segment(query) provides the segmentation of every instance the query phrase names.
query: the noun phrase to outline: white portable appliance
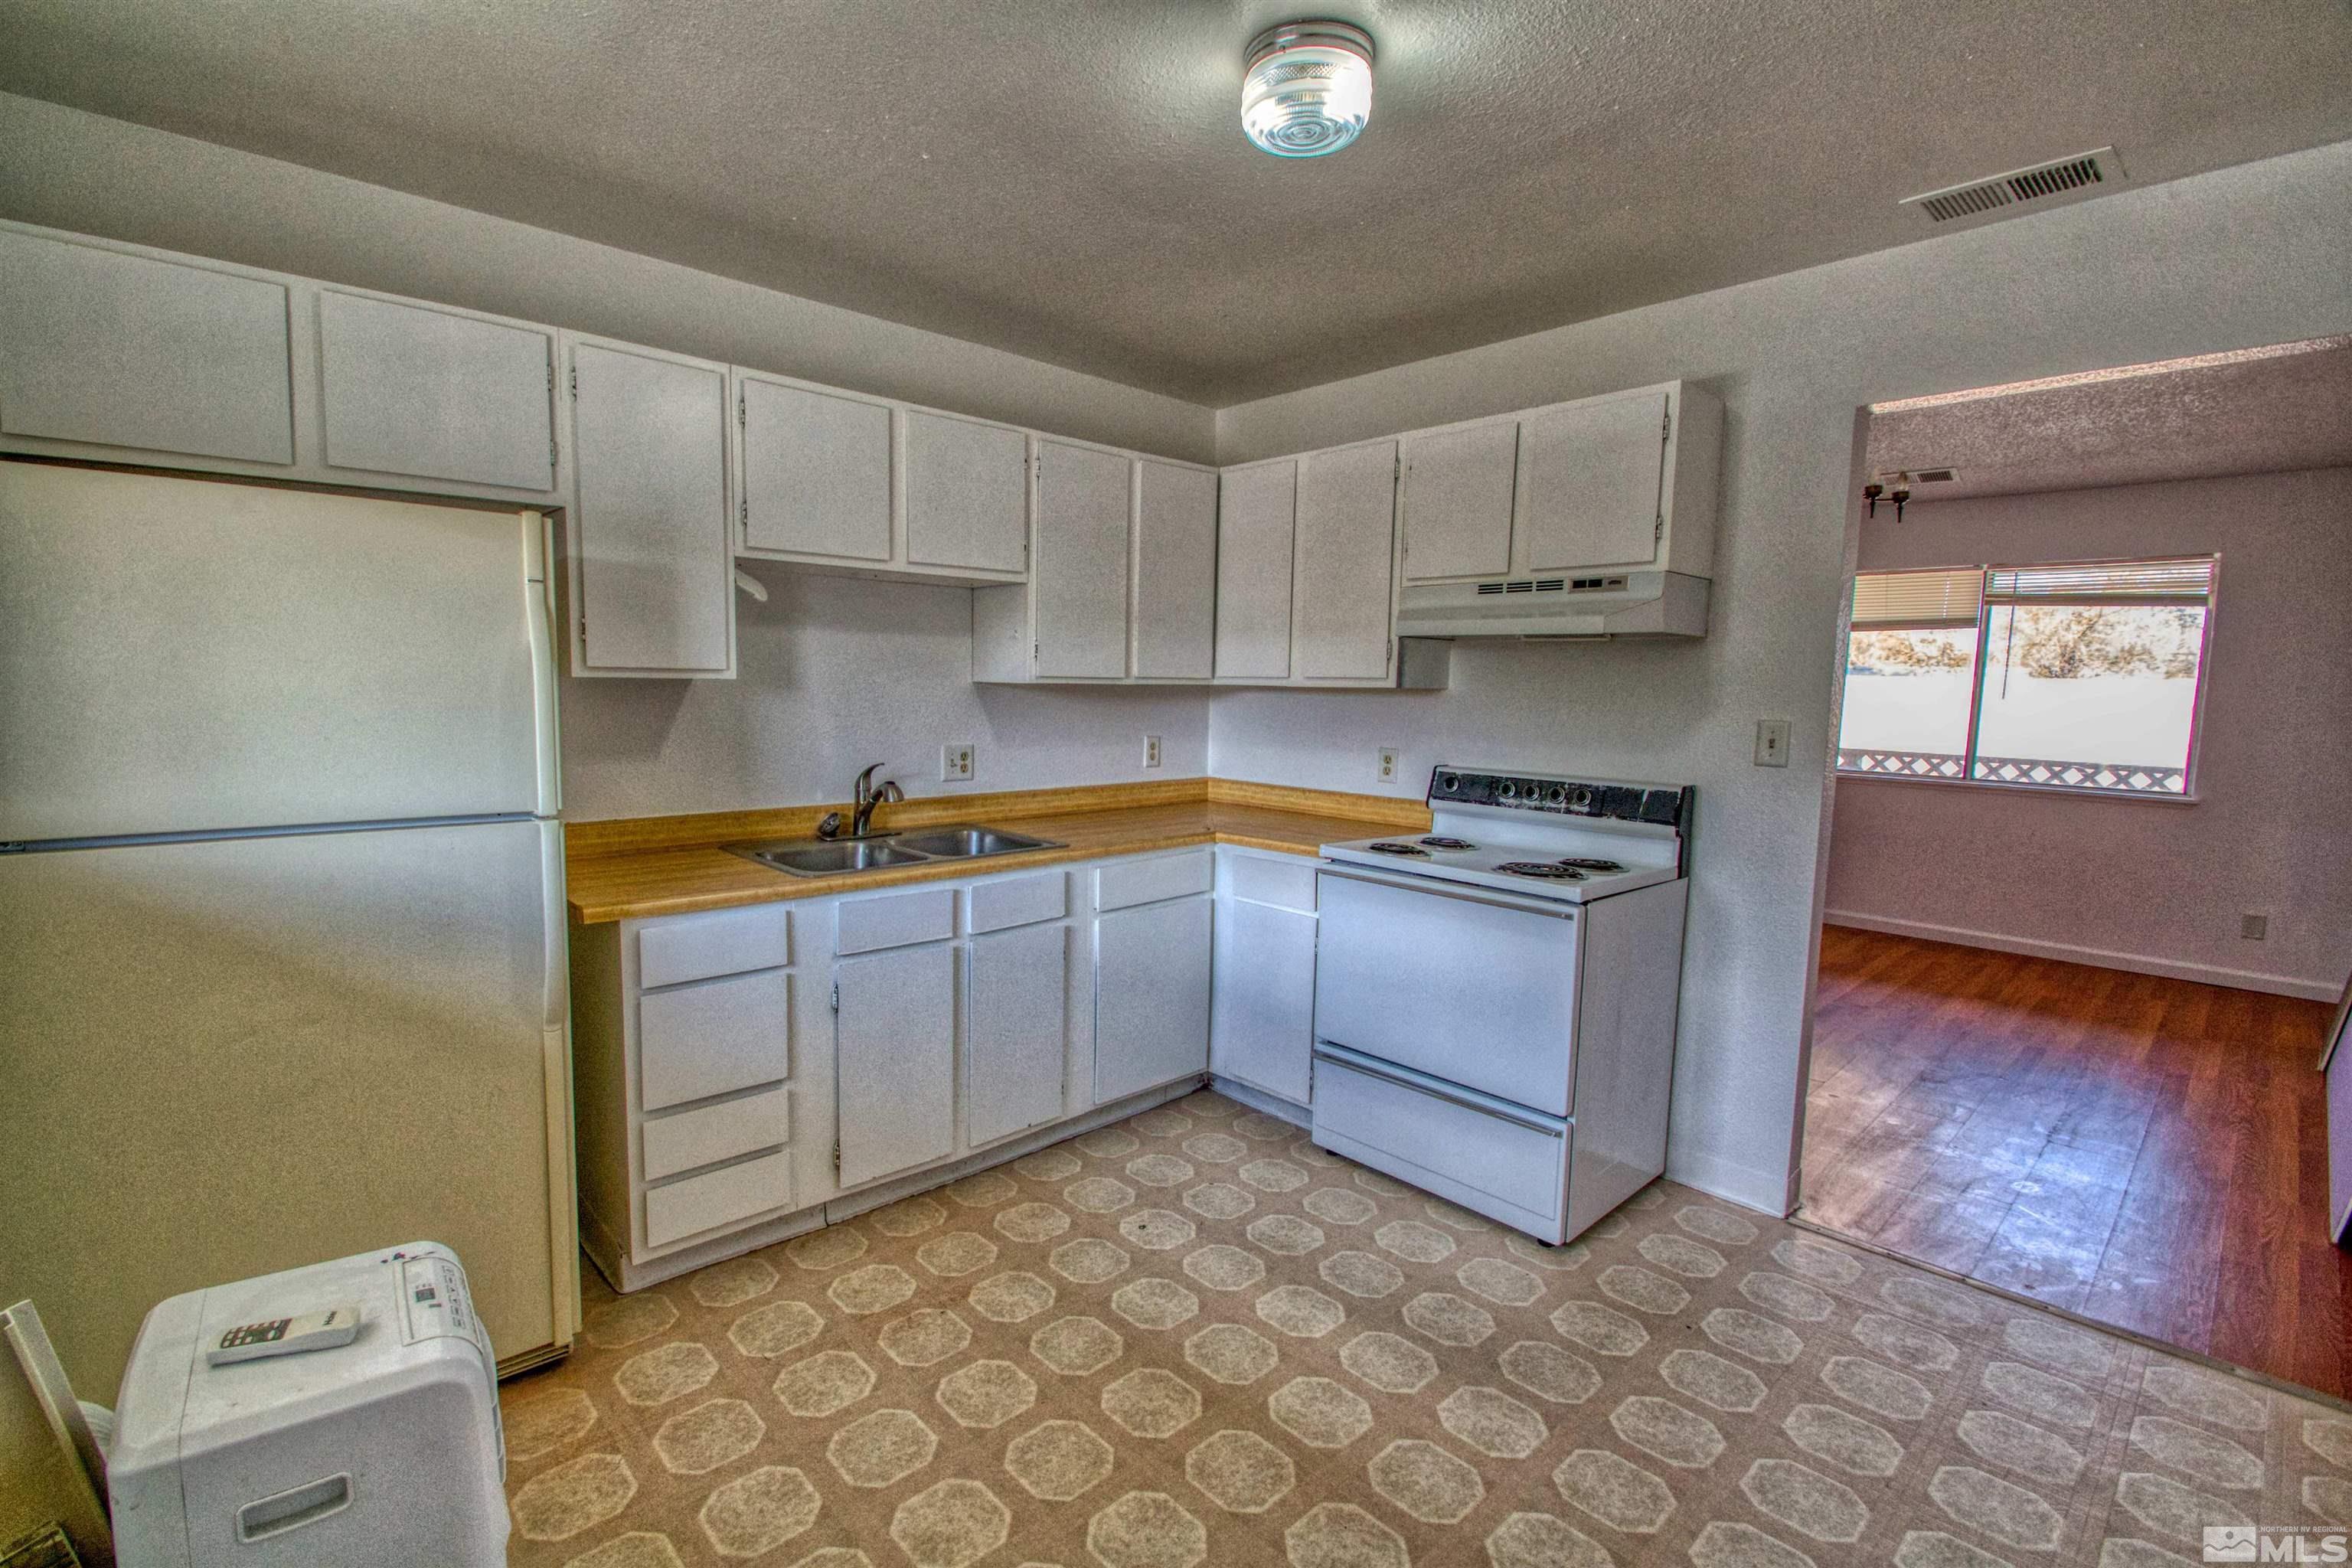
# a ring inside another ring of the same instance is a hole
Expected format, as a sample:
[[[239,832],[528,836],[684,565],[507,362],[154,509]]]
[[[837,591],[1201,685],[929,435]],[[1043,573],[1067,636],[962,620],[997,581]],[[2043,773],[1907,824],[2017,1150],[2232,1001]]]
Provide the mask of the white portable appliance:
[[[1663,1172],[1686,902],[1685,843],[1696,792],[1686,786],[1590,782],[1442,766],[1433,773],[1431,833],[1323,845],[1320,872],[1312,1121],[1316,1142],[1557,1245],[1576,1236]]]
[[[122,1384],[107,1475],[117,1553],[121,1568],[473,1568],[504,1563],[509,1524],[502,1491],[504,1459],[493,1351],[457,1256],[437,1244],[417,1243],[175,1296],[147,1315]],[[358,1333],[329,1348],[252,1354],[281,1341],[285,1320],[346,1312],[358,1306]]]
[[[577,1300],[562,855],[545,522],[541,515],[10,459],[0,460],[0,1299],[40,1301],[73,1382],[88,1389],[116,1385],[144,1306],[211,1281],[258,1276],[410,1235],[437,1236],[470,1261],[479,1310],[514,1368],[568,1346]]]

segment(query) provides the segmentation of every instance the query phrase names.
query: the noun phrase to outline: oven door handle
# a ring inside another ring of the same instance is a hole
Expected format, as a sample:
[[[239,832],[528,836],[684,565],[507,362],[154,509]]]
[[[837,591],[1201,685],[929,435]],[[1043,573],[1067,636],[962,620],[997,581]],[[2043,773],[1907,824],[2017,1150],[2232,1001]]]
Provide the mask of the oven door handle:
[[[1390,874],[1323,861],[1318,868],[1320,875],[1393,889],[1573,921],[1577,906],[1536,898],[1472,889],[1432,877],[1409,874]]]
[[[1566,1135],[1561,1123],[1521,1109],[1494,1097],[1460,1089],[1423,1074],[1391,1065],[1336,1042],[1318,1039],[1314,1047],[1315,1058],[1421,1094],[1557,1138]]]

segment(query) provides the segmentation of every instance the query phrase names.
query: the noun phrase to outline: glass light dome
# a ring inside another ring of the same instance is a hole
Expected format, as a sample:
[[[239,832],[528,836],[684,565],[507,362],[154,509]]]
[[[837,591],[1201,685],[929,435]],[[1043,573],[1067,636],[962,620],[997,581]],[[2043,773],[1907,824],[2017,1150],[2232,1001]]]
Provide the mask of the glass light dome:
[[[1349,24],[1328,21],[1300,21],[1283,24],[1262,32],[1249,47],[1242,110],[1243,127],[1251,142],[1275,156],[1298,158],[1327,155],[1349,144],[1364,128],[1370,111],[1374,51],[1370,35]]]

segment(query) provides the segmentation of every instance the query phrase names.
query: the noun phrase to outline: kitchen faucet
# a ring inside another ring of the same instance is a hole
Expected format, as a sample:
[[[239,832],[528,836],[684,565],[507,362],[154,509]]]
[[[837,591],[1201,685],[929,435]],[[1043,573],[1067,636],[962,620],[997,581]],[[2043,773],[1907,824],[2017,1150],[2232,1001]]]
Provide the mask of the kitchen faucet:
[[[867,837],[872,815],[877,805],[904,801],[903,792],[895,781],[886,780],[877,787],[871,785],[872,775],[882,764],[878,763],[867,766],[858,774],[854,786],[854,799],[850,836],[853,839]],[[838,814],[834,814],[827,819],[835,833],[839,832]],[[825,833],[821,824],[820,837],[833,837],[833,833]]]

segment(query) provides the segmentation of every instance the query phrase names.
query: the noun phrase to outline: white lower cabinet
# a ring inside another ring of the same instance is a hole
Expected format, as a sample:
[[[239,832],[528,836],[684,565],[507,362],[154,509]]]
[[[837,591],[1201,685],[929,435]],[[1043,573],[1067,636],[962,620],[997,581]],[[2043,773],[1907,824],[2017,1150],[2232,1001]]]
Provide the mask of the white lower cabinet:
[[[1213,1071],[1304,1107],[1308,1103],[1312,1051],[1317,920],[1315,914],[1233,900],[1220,904],[1215,933],[1214,1000],[1210,1064]]]
[[[1177,1093],[1208,1067],[1213,851],[1202,847],[719,910],[573,928],[572,950],[578,1165],[585,1247],[617,1288],[633,1290],[1034,1146],[1103,1104],[1165,1087]]]
[[[835,1049],[839,1184],[844,1189],[948,1157],[955,1148],[956,949],[943,943],[839,960],[834,966]]]
[[[1097,1033],[1094,1094],[1097,1103],[1114,1100],[1207,1068],[1211,997],[1212,908],[1205,893],[1103,912],[1096,920]]]
[[[966,1061],[968,1143],[976,1148],[1057,1119],[1063,1113],[1068,1027],[1069,927],[1057,921],[973,937],[968,946],[968,1019]]]

